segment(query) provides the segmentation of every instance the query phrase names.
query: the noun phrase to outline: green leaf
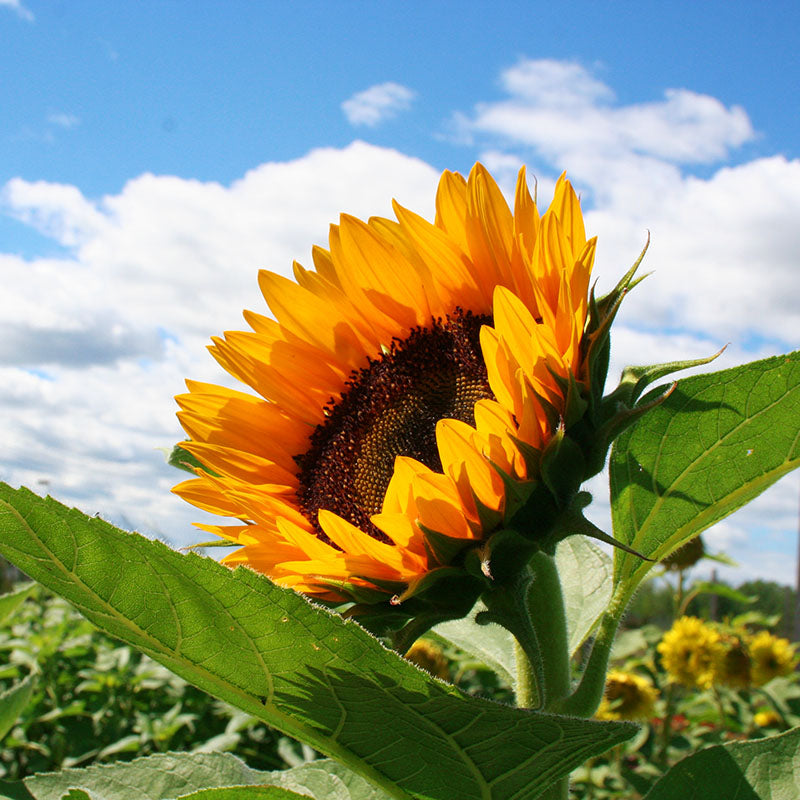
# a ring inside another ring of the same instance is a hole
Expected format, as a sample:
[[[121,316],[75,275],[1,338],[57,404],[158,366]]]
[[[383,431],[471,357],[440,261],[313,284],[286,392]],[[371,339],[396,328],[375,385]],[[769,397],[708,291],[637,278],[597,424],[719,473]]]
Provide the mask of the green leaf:
[[[675,391],[616,441],[610,459],[611,504],[615,538],[646,556],[659,561],[692,538],[748,502],[800,464],[800,438],[797,421],[800,417],[800,352],[768,359],[720,372],[680,380]],[[653,565],[619,549],[615,554],[615,583],[624,585],[625,594],[629,597]]]
[[[30,583],[13,591],[0,596],[0,624],[5,623],[9,618],[32,592],[37,584]]]
[[[574,654],[592,631],[610,601],[612,590],[612,558],[583,535],[574,535],[560,541],[556,549],[555,559],[564,598],[570,653]]]
[[[297,800],[302,797],[307,799],[312,796],[305,794],[301,795],[290,791],[272,786],[241,786],[239,787],[229,787],[218,789],[206,789],[183,796],[177,800],[248,800],[252,798],[256,800]]]
[[[0,741],[5,735],[12,728],[30,700],[34,686],[34,675],[29,675],[21,681],[13,685],[8,689],[0,693]]]
[[[228,753],[166,753],[114,764],[96,764],[85,768],[35,775],[25,779],[25,786],[35,800],[59,800],[69,791],[86,791],[93,800],[165,800],[177,798],[199,800],[247,800],[250,796],[267,800],[291,800],[300,796],[317,800],[387,800],[388,795],[336,762],[326,759],[316,761],[283,771],[263,771],[251,769],[237,757]]]
[[[694,596],[702,594],[711,594],[727,598],[741,604],[752,604],[758,600],[758,596],[749,595],[725,584],[720,583],[703,581],[697,583],[691,587],[691,594]]]
[[[345,620],[246,568],[233,571],[209,558],[174,552],[164,544],[118,530],[100,518],[90,518],[55,501],[0,485],[0,552],[41,583],[66,598],[99,627],[139,649],[190,682],[339,761],[398,798],[525,800],[534,797],[585,760],[634,735],[636,727],[627,723],[603,723],[514,709],[466,695],[426,674],[387,649],[352,620]]]
[[[469,614],[462,619],[441,623],[433,628],[433,633],[460,649],[495,672],[502,681],[513,687],[515,683],[515,672],[514,639],[510,632],[496,623],[478,624],[475,620],[477,614],[487,611],[486,607],[482,602],[478,602]]]
[[[204,465],[192,454],[179,445],[174,445],[167,458],[167,464],[195,475],[198,469],[205,471],[212,475],[218,474]]]
[[[269,782],[270,773],[250,769],[239,758],[227,753],[166,753],[114,764],[98,764],[80,769],[68,769],[58,772],[35,775],[24,779],[24,784],[36,800],[60,800],[65,793],[78,787],[94,798],[105,800],[130,800],[133,796],[140,800],[163,800],[176,797],[205,788],[264,784]]]
[[[24,785],[23,781],[10,781],[0,780],[0,800],[35,800]]]
[[[687,757],[670,769],[654,786],[644,800],[745,800],[794,800],[800,796],[800,728],[795,728],[782,734],[764,739],[746,742],[736,742],[711,747]]]
[[[284,771],[276,771],[269,773],[269,783],[287,790],[319,800],[388,800],[388,795],[378,788],[336,762],[329,759],[325,759],[310,762]]]

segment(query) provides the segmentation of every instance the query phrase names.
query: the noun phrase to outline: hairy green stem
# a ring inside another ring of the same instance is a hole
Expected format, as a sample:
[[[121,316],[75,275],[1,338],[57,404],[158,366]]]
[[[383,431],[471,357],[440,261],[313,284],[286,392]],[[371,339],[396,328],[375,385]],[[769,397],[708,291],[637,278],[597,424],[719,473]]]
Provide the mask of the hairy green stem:
[[[591,717],[600,705],[604,691],[609,658],[615,635],[626,604],[626,598],[619,592],[613,597],[601,620],[592,649],[579,684],[573,693],[554,706],[551,710],[563,714],[585,718]]]
[[[542,661],[544,709],[550,711],[570,693],[570,655],[564,603],[562,589],[554,558],[542,552],[536,552],[529,563],[534,577],[528,591],[528,604],[531,620],[541,652]]]
[[[502,585],[484,593],[483,598],[488,610],[476,616],[476,621],[480,624],[491,621],[501,625],[515,637],[517,649],[517,677],[520,684],[517,688],[518,702],[519,707],[532,707],[541,708],[546,700],[541,651],[536,632],[532,625],[527,602],[529,588],[533,579],[531,571],[526,569],[509,585]],[[519,698],[520,690],[526,699],[523,703]]]
[[[535,672],[525,651],[515,638],[514,647],[516,670],[515,696],[517,706],[521,708],[536,708],[539,704],[539,697]]]

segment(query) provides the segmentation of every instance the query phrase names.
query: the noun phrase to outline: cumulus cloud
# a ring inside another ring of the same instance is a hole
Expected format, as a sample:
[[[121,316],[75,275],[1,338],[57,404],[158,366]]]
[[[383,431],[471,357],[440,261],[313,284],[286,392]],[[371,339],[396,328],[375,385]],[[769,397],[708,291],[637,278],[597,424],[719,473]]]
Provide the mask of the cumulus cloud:
[[[472,114],[459,116],[459,125],[476,134],[487,134],[531,147],[542,157],[553,163],[568,161],[571,170],[575,159],[595,164],[638,156],[643,167],[656,161],[671,163],[709,163],[725,157],[729,152],[755,136],[747,113],[740,107],[727,108],[715,98],[685,89],[668,89],[660,101],[625,105],[616,104],[613,91],[578,64],[549,60],[524,60],[501,74],[501,86],[510,97],[496,102],[479,103]]]
[[[739,147],[757,136],[744,109],[683,88],[667,90],[660,100],[631,104],[618,103],[612,89],[579,64],[549,60],[522,60],[501,74],[500,85],[507,97],[479,104],[450,122],[465,136],[484,146],[483,160],[495,167],[510,188],[516,162],[528,161],[530,173],[538,174],[545,196],[554,177],[564,168],[583,196],[589,230],[599,235],[598,276],[607,287],[636,256],[631,243],[644,243],[648,229],[653,236],[644,269],[655,271],[640,299],[634,297],[625,311],[625,323],[640,329],[713,336],[716,342],[770,339],[775,349],[795,346],[800,323],[800,299],[791,288],[797,286],[800,233],[795,221],[800,213],[800,162],[776,156],[734,166],[723,164]],[[697,177],[691,170],[703,164],[705,175],[714,164],[721,165],[707,177]]]
[[[64,257],[24,259],[12,254],[0,254],[0,380],[5,388],[0,397],[4,434],[0,480],[47,490],[60,499],[123,524],[158,533],[184,544],[193,539],[189,523],[199,515],[168,492],[181,476],[165,465],[162,451],[181,438],[172,395],[184,391],[184,377],[221,383],[229,380],[205,350],[210,338],[226,329],[246,329],[240,311],[245,308],[268,313],[257,287],[257,270],[263,266],[290,275],[293,258],[309,263],[312,244],[326,244],[328,227],[343,210],[362,217],[391,214],[391,197],[431,217],[437,174],[429,165],[399,153],[357,142],[342,150],[318,149],[295,161],[260,165],[229,186],[147,174],[130,181],[119,194],[88,199],[74,186],[12,179],[1,192],[2,209],[64,247]]]
[[[385,120],[396,116],[398,112],[409,109],[416,93],[410,89],[394,82],[386,82],[371,87],[355,94],[340,105],[349,122],[353,125],[364,125],[372,127]]]
[[[0,0],[0,7],[6,7],[16,12],[19,17],[27,21],[32,22],[35,20],[33,13],[22,5],[19,0]]]
[[[263,266],[289,275],[293,258],[307,263],[312,244],[326,244],[328,225],[343,211],[362,217],[391,214],[391,197],[431,219],[437,174],[431,166],[398,152],[357,142],[344,149],[318,149],[295,161],[259,165],[229,185],[145,173],[129,181],[118,194],[91,199],[74,186],[13,178],[0,191],[0,208],[60,244],[64,256],[27,259],[0,253],[0,382],[0,408],[6,434],[0,480],[46,487],[56,496],[116,520],[186,542],[198,513],[168,493],[177,477],[158,451],[180,438],[173,399],[186,377],[219,383],[229,381],[204,349],[210,335],[243,327],[240,309],[267,310],[257,291],[256,272]],[[588,231],[600,236],[596,273],[600,291],[609,288],[634,260],[650,229],[653,240],[643,268],[654,273],[626,299],[613,335],[611,380],[625,366],[709,355],[729,341],[731,345],[715,366],[721,368],[797,347],[800,316],[796,254],[800,249],[800,162],[776,156],[731,166],[724,161],[755,134],[745,112],[682,88],[666,93],[660,100],[633,105],[617,103],[612,89],[578,64],[525,60],[502,74],[503,100],[481,103],[456,118],[464,141],[472,138],[510,196],[518,164],[528,162],[530,177],[537,177],[540,202],[546,205],[556,176],[566,166],[583,199]],[[797,479],[780,483],[713,534],[756,571],[791,563],[785,552],[796,512]],[[608,527],[607,487],[596,483],[598,524]],[[758,529],[761,560],[751,559],[743,535]],[[791,581],[787,567],[774,577]],[[691,170],[703,164],[702,178]]]

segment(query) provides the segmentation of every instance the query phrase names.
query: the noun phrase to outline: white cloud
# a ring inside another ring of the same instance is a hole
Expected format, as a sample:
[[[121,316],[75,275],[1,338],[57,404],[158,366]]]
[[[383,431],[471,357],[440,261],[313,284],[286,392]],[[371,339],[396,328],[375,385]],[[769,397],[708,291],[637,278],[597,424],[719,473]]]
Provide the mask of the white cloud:
[[[584,198],[588,230],[599,235],[598,274],[606,287],[631,264],[649,229],[653,240],[642,269],[656,272],[627,303],[623,317],[630,326],[653,332],[667,330],[710,338],[715,343],[771,340],[775,349],[797,346],[800,327],[800,271],[796,255],[800,250],[800,161],[774,156],[735,166],[722,166],[705,179],[691,175],[692,167],[721,162],[756,135],[743,108],[726,107],[715,98],[683,89],[669,89],[661,100],[635,104],[618,104],[611,89],[579,64],[549,60],[522,60],[500,76],[507,98],[477,104],[470,114],[461,113],[452,121],[459,135],[485,144],[484,160],[495,167],[508,188],[513,178],[512,162],[529,161],[529,176],[541,171],[540,192],[546,196],[553,177],[564,168]]]
[[[48,115],[47,120],[51,125],[67,129],[73,128],[80,124],[80,120],[76,115],[63,112],[55,112]]]
[[[527,145],[548,161],[564,163],[574,170],[573,160],[596,163],[640,156],[643,166],[653,163],[653,159],[679,163],[708,163],[725,157],[731,149],[753,138],[754,133],[747,114],[740,107],[727,108],[716,99],[684,89],[667,89],[662,101],[617,106],[612,90],[578,64],[548,60],[523,60],[502,74],[501,86],[511,97],[501,101],[477,104],[471,116],[460,115],[458,124],[475,134],[487,134]]]
[[[154,531],[183,543],[196,539],[188,523],[203,516],[168,492],[181,475],[165,465],[159,447],[168,447],[181,438],[173,395],[184,390],[184,377],[221,383],[229,380],[205,350],[211,335],[247,327],[240,317],[243,307],[268,313],[257,287],[257,270],[264,266],[289,275],[293,258],[309,264],[312,243],[326,244],[328,226],[343,210],[364,218],[374,214],[391,215],[391,197],[431,217],[437,174],[429,165],[396,152],[357,142],[342,150],[321,149],[293,162],[262,164],[229,186],[145,174],[129,182],[118,195],[88,199],[74,186],[13,179],[2,190],[3,209],[66,247],[66,257],[28,260],[0,253],[0,381],[5,388],[0,397],[4,436],[0,480],[47,490],[61,500],[127,525]]]
[[[0,253],[0,342],[0,408],[6,433],[0,479],[36,486],[44,479],[53,495],[126,524],[147,528],[186,542],[198,513],[169,494],[169,487],[179,479],[157,450],[180,438],[172,396],[182,390],[183,377],[224,383],[225,376],[204,349],[210,335],[243,327],[240,309],[266,310],[256,286],[256,270],[262,266],[288,273],[294,257],[308,264],[311,245],[326,243],[328,225],[342,210],[360,216],[391,215],[391,197],[431,219],[437,174],[431,166],[397,152],[357,142],[344,149],[318,149],[293,162],[261,164],[230,185],[145,174],[130,181],[118,195],[88,199],[74,186],[12,179],[0,192],[3,210],[61,244],[65,257],[28,259]],[[799,345],[800,301],[796,253],[800,251],[800,163],[778,156],[706,170],[707,177],[692,176],[686,165],[713,164],[754,135],[744,112],[685,90],[668,93],[660,102],[620,106],[609,87],[575,64],[521,62],[502,76],[510,99],[480,105],[459,117],[463,135],[481,141],[486,161],[510,190],[519,162],[529,161],[529,178],[539,173],[539,201],[546,205],[556,175],[565,166],[584,199],[588,232],[599,234],[597,274],[600,291],[609,288],[634,260],[650,229],[653,239],[643,269],[656,271],[625,300],[613,337],[611,381],[625,363],[645,363],[708,355],[727,342],[732,344],[713,368],[724,368]],[[784,481],[713,532],[751,570],[789,581],[785,554],[793,530],[798,482]],[[607,489],[596,481],[597,514],[608,514]],[[752,536],[741,539],[754,529],[763,532],[755,555]],[[529,130],[532,113],[542,128]]]
[[[409,109],[416,93],[410,89],[394,82],[386,82],[371,87],[355,94],[340,105],[349,122],[353,125],[364,125],[372,127],[385,120],[395,116],[399,112]]]
[[[34,21],[34,14],[31,12],[21,4],[19,0],[0,0],[0,7],[6,7],[16,12],[18,16],[27,21],[32,22]]]

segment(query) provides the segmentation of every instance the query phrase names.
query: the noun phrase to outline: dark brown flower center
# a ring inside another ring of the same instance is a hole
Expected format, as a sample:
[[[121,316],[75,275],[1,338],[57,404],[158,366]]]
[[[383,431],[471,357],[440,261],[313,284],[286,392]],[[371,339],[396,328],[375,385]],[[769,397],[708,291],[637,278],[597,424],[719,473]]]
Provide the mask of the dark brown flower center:
[[[397,455],[411,456],[438,472],[442,468],[435,440],[435,424],[445,417],[474,424],[474,405],[481,398],[493,398],[479,343],[480,328],[492,318],[458,310],[444,321],[435,319],[429,327],[414,329],[406,339],[394,341],[388,351],[352,375],[342,396],[331,400],[326,410],[327,419],[315,429],[307,452],[295,458],[299,468],[298,500],[301,510],[323,539],[327,539],[317,523],[319,509],[328,509],[382,541],[389,541],[369,520],[370,516],[380,511]]]

